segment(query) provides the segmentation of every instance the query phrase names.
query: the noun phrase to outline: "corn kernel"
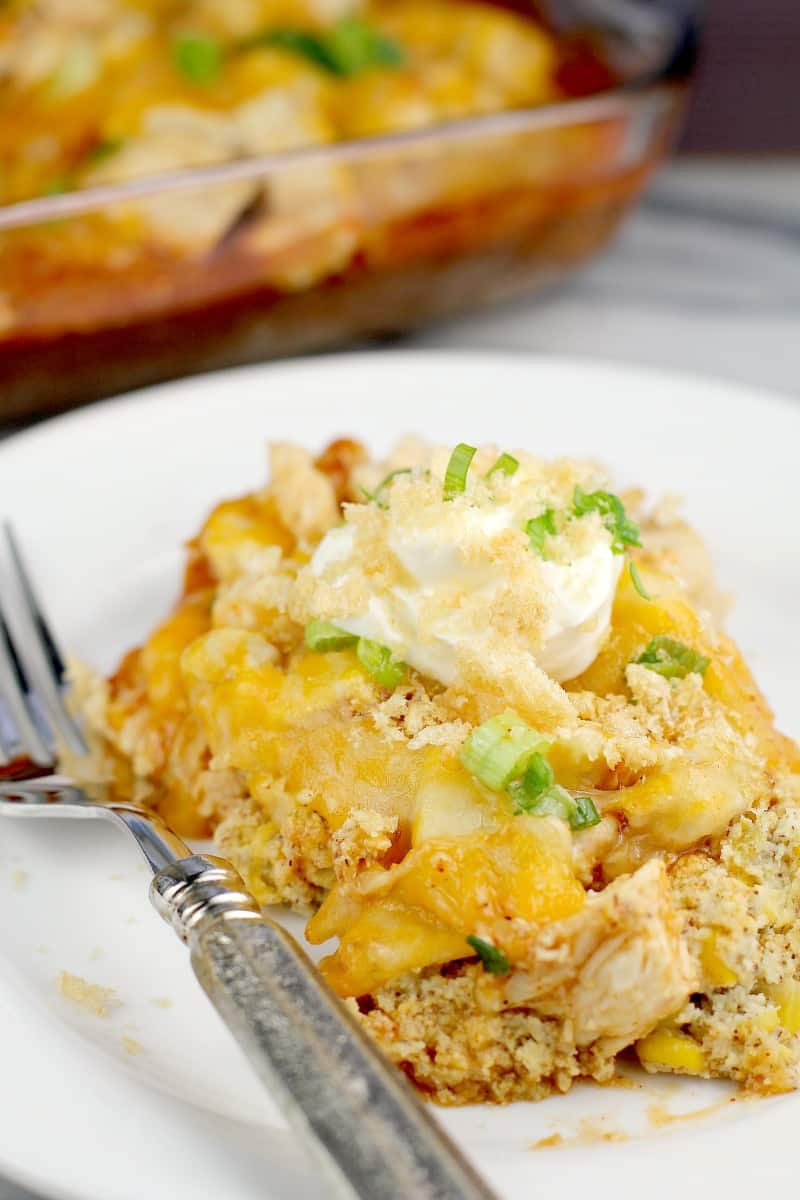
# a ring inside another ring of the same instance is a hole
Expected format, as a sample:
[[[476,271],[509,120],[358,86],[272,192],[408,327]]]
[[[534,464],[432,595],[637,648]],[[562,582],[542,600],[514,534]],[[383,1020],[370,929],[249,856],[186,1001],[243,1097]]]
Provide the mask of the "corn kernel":
[[[260,826],[253,836],[251,844],[250,863],[247,873],[246,880],[247,888],[260,904],[266,903],[270,891],[264,881],[262,873],[264,850],[279,830],[274,821],[269,820]]]
[[[787,1032],[794,1034],[800,1032],[800,980],[789,979],[774,985],[769,985],[766,989],[768,997],[777,1005],[780,1023]]]
[[[719,952],[717,933],[712,929],[707,934],[703,942],[700,955],[701,963],[705,977],[712,985],[720,987],[729,987],[738,982],[738,976],[729,966]]]
[[[773,1032],[780,1026],[780,1015],[777,1009],[773,1007],[768,1007],[759,1012],[755,1018],[755,1022],[762,1031],[769,1033]]]
[[[690,1036],[680,1031],[660,1027],[636,1043],[636,1049],[640,1060],[645,1067],[670,1070],[680,1073],[696,1075],[704,1074],[707,1069],[706,1059],[702,1047]]]

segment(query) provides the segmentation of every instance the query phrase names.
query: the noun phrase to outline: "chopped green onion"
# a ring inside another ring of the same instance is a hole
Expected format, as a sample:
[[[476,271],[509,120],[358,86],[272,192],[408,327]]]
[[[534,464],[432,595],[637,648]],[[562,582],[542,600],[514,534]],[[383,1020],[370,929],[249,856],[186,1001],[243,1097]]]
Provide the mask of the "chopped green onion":
[[[553,535],[557,532],[555,520],[555,511],[551,508],[546,508],[541,514],[528,520],[525,527],[525,531],[530,540],[530,548],[543,558],[546,538],[549,535]]]
[[[481,961],[485,971],[496,976],[506,975],[510,972],[510,962],[504,953],[490,943],[474,935],[470,935],[466,939],[467,943],[474,949]]]
[[[398,476],[412,473],[412,468],[408,467],[394,470],[388,473],[372,493],[362,486],[359,486],[359,489],[365,497],[368,502],[375,502],[379,508],[385,509],[389,506],[380,499],[382,491]]]
[[[92,165],[100,163],[117,153],[121,148],[123,144],[122,139],[116,138],[104,138],[95,143],[89,150],[86,155],[86,163]]]
[[[285,50],[308,59],[315,65],[338,74],[335,66],[331,61],[325,42],[324,36],[298,29],[284,28],[269,30],[247,39],[240,47],[244,50],[254,49],[260,47],[273,47]]]
[[[357,16],[343,18],[328,31],[318,32],[294,28],[281,28],[269,30],[248,40],[241,48],[246,49],[262,46],[279,48],[304,58],[332,74],[347,77],[375,67],[394,67],[402,65],[404,58],[403,50],[393,41],[379,33]]]
[[[472,460],[476,452],[476,448],[460,442],[454,449],[449,460],[445,475],[443,494],[446,501],[451,499],[465,491],[467,475]]]
[[[532,798],[520,811],[537,816],[553,816],[568,823],[573,812],[574,804],[572,795],[560,785],[554,784],[537,797]]]
[[[651,640],[641,655],[635,660],[637,664],[643,665],[666,678],[682,678],[691,673],[703,674],[709,665],[710,660],[683,643],[666,635],[658,635]]]
[[[642,581],[635,563],[632,559],[629,559],[629,573],[634,587],[638,594],[645,600],[650,601],[652,597],[645,587]]]
[[[209,36],[200,34],[183,34],[174,41],[172,49],[173,62],[176,67],[190,82],[200,85],[208,85],[214,82],[220,73],[222,62],[222,51],[217,41]]]
[[[320,619],[312,619],[305,627],[305,643],[310,650],[321,653],[344,649],[355,645],[358,640],[357,635],[351,634],[337,626],[331,621]]]
[[[573,830],[582,830],[597,824],[600,818],[593,801],[587,796],[576,796],[554,782],[553,770],[543,753],[549,748],[550,742],[523,722],[514,712],[508,711],[486,721],[475,729],[462,747],[460,758],[462,765],[484,785],[494,791],[506,790],[512,800],[515,814],[548,815],[567,821]]]
[[[460,760],[465,769],[492,791],[502,791],[510,781],[523,773],[533,755],[540,753],[549,747],[549,741],[525,723],[512,710],[491,718],[473,730],[461,749]]]
[[[357,657],[365,670],[373,679],[383,687],[392,690],[400,683],[406,672],[407,668],[405,663],[394,658],[389,648],[369,639],[361,637],[358,641],[356,648]]]
[[[53,179],[43,187],[41,195],[46,196],[54,196],[63,194],[74,190],[75,186],[74,180],[68,176],[64,176]]]
[[[396,67],[402,65],[405,56],[398,44],[381,34],[366,22],[355,16],[341,18],[328,35],[327,40],[328,51],[338,74],[353,75],[375,67]]]
[[[594,512],[599,513],[606,527],[612,535],[612,550],[615,554],[624,553],[626,545],[641,546],[639,526],[627,517],[623,504],[619,497],[612,493],[600,490],[589,493],[584,492],[580,486],[576,485],[573,500],[573,514],[578,517]]]
[[[537,816],[552,816],[567,822],[573,831],[585,830],[599,823],[600,816],[591,798],[584,796],[573,796],[569,791],[557,784],[553,784],[539,794],[522,803],[518,801],[515,811]]]
[[[502,453],[491,467],[487,473],[486,478],[490,478],[495,472],[499,471],[509,477],[515,474],[519,466],[519,461],[513,456],[507,453]]]
[[[521,813],[529,811],[531,806],[554,782],[553,770],[545,757],[541,753],[536,753],[529,759],[524,773],[521,778],[512,780],[507,786],[507,790],[514,803],[514,813]]]
[[[574,797],[574,809],[569,821],[571,828],[575,831],[590,828],[598,824],[601,818],[591,797],[579,795]]]

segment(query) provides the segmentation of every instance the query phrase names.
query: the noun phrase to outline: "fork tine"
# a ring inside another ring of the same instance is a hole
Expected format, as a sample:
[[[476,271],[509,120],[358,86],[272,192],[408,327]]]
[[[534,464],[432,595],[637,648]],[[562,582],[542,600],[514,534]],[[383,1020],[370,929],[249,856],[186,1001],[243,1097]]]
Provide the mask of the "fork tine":
[[[87,754],[87,747],[82,733],[66,706],[62,691],[66,673],[64,661],[49,627],[27,571],[18,542],[9,523],[4,523],[4,531],[18,587],[23,600],[20,611],[20,637],[18,642],[16,659],[19,667],[24,661],[26,672],[17,672],[28,682],[27,695],[39,699],[53,727],[72,751],[79,755]],[[7,641],[11,644],[7,629]]]
[[[0,693],[7,707],[20,742],[20,748],[40,765],[48,765],[53,758],[30,715],[25,699],[28,690],[27,681],[12,641],[10,632],[2,608],[0,608]],[[7,765],[16,755],[17,749],[5,735],[0,727],[0,765]]]
[[[0,767],[7,766],[14,756],[16,732],[14,725],[9,728],[4,709],[0,707]],[[0,695],[11,695],[11,689],[7,682],[11,664],[7,633],[4,621],[0,612]],[[8,716],[10,718],[10,710]]]

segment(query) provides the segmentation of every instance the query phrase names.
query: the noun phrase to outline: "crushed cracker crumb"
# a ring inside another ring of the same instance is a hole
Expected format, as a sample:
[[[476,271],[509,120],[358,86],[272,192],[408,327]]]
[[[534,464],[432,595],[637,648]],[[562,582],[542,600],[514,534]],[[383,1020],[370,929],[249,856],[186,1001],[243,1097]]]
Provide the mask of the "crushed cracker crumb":
[[[86,1012],[99,1017],[108,1017],[113,1010],[121,1006],[121,1002],[116,993],[115,989],[90,982],[84,978],[63,970],[56,981],[56,988],[60,995]]]

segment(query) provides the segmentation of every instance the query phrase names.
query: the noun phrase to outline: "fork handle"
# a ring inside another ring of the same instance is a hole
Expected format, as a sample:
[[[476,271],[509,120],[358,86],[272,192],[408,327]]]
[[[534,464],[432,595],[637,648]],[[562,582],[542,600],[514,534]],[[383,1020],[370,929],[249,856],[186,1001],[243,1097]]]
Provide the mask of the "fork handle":
[[[304,952],[280,925],[264,917],[229,864],[209,856],[192,856],[156,874],[150,894],[156,906],[189,944],[193,968],[205,991],[294,1128],[317,1154],[334,1197],[352,1200],[497,1200],[428,1113],[404,1077],[387,1063],[338,998],[329,990]]]

